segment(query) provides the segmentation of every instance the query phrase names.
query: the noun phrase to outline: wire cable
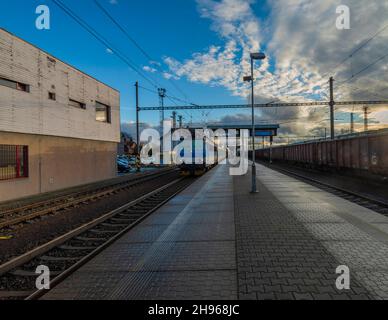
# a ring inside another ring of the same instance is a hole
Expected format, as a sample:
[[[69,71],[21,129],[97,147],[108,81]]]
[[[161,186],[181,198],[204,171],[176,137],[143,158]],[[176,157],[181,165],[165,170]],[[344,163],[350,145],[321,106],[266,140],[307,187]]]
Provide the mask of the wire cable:
[[[356,54],[363,48],[368,44],[380,34],[388,28],[388,24],[381,29],[377,32],[371,37],[366,40],[359,46],[355,49],[345,58],[334,67],[321,78],[326,78],[331,72],[332,71],[336,69],[342,64],[346,62],[347,60],[351,58]]]
[[[376,60],[366,66],[360,70],[358,72],[347,79],[343,81],[340,82],[338,87],[337,88],[348,82],[353,79],[360,75],[360,74],[364,72],[373,66],[387,57],[388,57],[388,53],[386,53],[386,54],[380,57]]]
[[[151,84],[152,86],[157,87],[157,84],[146,76],[139,70],[137,68],[134,63],[119,50],[114,48],[108,40],[107,40],[92,27],[86,22],[76,14],[68,7],[59,0],[50,0],[55,4],[78,24],[94,37],[94,38],[105,46],[105,48],[109,49],[121,60],[126,64],[134,71],[145,80]]]
[[[155,62],[156,60],[151,57],[150,54],[147,53],[145,49],[143,49],[140,45],[125,29],[108,11],[108,10],[103,7],[97,0],[93,0],[96,5],[112,22],[136,47],[149,61],[149,63]],[[167,79],[181,95],[187,99],[187,95],[170,79]],[[162,73],[158,66],[155,66],[155,69],[161,73]]]

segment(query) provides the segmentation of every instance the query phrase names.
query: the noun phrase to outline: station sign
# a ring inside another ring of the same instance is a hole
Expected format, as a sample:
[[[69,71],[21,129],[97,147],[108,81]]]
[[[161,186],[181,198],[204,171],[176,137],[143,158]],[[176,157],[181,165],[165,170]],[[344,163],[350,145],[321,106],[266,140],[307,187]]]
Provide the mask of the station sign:
[[[277,130],[256,130],[255,132],[255,136],[258,137],[272,137],[277,135]],[[253,130],[249,131],[252,132],[252,131]]]
[[[277,136],[277,129],[256,129],[255,132],[255,137],[273,137]],[[249,131],[249,135],[251,138],[252,134],[252,129],[250,129]],[[239,138],[240,134],[240,130],[237,131],[237,135]]]

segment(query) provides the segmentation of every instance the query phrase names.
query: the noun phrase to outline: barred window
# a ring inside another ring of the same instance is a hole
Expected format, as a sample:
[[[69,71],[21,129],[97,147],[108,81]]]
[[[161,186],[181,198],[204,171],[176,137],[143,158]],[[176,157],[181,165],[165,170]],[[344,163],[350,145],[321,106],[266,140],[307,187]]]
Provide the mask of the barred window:
[[[28,169],[28,146],[8,145],[0,145],[0,180],[8,180],[12,179],[25,178],[29,176]]]

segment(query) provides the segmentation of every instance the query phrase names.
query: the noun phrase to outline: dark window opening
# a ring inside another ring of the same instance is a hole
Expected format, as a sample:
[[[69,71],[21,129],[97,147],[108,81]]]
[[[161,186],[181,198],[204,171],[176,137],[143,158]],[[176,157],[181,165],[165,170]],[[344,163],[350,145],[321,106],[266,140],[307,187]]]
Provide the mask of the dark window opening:
[[[0,180],[6,180],[22,178],[26,178],[29,176],[28,167],[28,146],[8,145],[0,145]]]
[[[82,109],[86,109],[86,104],[72,99],[69,99],[69,106]]]
[[[56,94],[52,92],[49,92],[48,94],[48,98],[51,100],[56,101]]]
[[[30,86],[26,84],[11,80],[3,78],[0,78],[0,85],[4,86],[21,91],[28,92],[30,92]]]
[[[96,121],[108,123],[112,122],[111,121],[111,107],[101,103],[97,102],[96,103]]]

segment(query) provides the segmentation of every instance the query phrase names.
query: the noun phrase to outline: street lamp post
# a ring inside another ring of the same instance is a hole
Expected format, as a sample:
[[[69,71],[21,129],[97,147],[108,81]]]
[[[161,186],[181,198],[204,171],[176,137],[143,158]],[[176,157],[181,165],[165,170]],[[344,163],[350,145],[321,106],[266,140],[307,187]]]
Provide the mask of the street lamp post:
[[[252,188],[251,193],[257,193],[256,174],[256,165],[255,160],[256,162],[255,147],[255,137],[256,133],[255,122],[255,112],[254,107],[255,109],[254,87],[254,79],[253,68],[254,60],[264,60],[267,56],[263,53],[252,53],[250,54],[251,62],[251,76],[244,77],[244,81],[251,82],[251,94],[252,116]]]

